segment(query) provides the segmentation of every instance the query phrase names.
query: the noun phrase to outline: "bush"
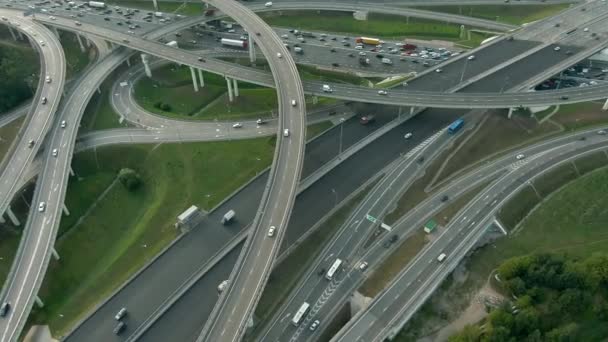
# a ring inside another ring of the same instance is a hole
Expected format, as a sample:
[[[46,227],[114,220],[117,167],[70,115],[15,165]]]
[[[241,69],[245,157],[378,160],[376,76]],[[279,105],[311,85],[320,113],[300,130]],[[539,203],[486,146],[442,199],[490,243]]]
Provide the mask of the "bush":
[[[166,111],[171,111],[171,107],[170,105],[166,103],[162,103],[160,107],[161,110]]]
[[[142,185],[141,177],[133,170],[128,168],[124,168],[119,171],[118,179],[128,191],[134,191]]]
[[[160,109],[163,104],[161,101],[156,101],[153,106],[156,108]]]

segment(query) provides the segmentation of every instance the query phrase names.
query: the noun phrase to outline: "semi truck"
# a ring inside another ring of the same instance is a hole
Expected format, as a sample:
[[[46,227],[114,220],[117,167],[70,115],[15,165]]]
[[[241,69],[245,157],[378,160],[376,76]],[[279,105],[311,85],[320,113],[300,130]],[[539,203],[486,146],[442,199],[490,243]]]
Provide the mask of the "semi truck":
[[[245,41],[233,39],[221,38],[220,42],[221,42],[222,45],[237,47],[243,48],[247,48],[248,47],[248,43],[245,39]]]
[[[106,8],[106,4],[104,2],[94,1],[89,1],[88,4],[89,7],[96,8],[102,8],[100,9]]]
[[[221,222],[224,226],[225,225],[231,222],[234,218],[236,214],[234,210],[230,209],[222,218]]]
[[[362,37],[358,37],[355,39],[356,43],[359,43],[371,45],[377,45],[381,44],[381,42],[380,40],[376,38]]]

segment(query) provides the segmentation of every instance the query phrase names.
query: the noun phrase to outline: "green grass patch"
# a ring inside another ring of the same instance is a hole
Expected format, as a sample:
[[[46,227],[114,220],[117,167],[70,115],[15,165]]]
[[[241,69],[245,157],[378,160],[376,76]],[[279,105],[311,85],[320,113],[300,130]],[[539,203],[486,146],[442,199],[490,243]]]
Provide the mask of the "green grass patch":
[[[553,113],[555,111],[556,107],[557,106],[549,106],[547,109],[534,113],[534,117],[539,121],[541,121],[546,117]]]
[[[312,139],[320,134],[324,132],[333,126],[333,123],[330,121],[324,121],[322,122],[321,122],[310,125],[307,126],[306,135],[306,139],[308,140]]]
[[[605,166],[608,162],[608,157],[604,151],[593,153],[579,158],[574,161],[575,166],[580,174],[585,174],[598,168]]]
[[[203,15],[205,10],[202,3],[192,2],[185,3],[181,2],[172,2],[158,1],[159,10],[163,12],[167,12],[176,14],[187,15]],[[108,4],[122,6],[132,8],[136,8],[149,11],[154,11],[153,2],[143,1],[129,1],[113,0],[108,2]]]
[[[75,34],[65,31],[61,31],[60,34],[61,38],[61,42],[66,60],[66,78],[69,79],[73,77],[85,68],[89,64],[90,56],[94,52],[88,47],[85,53],[81,52],[80,47]],[[83,42],[86,47],[86,43],[83,38]]]
[[[11,145],[15,139],[25,119],[25,115],[2,127],[0,127],[0,159],[4,158],[8,151]]]
[[[262,296],[255,311],[255,316],[259,319],[252,333],[251,337],[260,332],[262,327],[272,315],[277,308],[286,300],[290,292],[294,289],[298,282],[325,246],[337,232],[340,227],[344,224],[352,212],[372,188],[375,184],[368,185],[365,189],[348,201],[338,210],[332,215],[301,243],[280,263],[274,267]]]
[[[571,131],[578,130],[608,123],[608,112],[602,110],[602,103],[590,102],[583,102],[574,104],[560,105],[560,108],[557,113],[552,116],[551,120],[563,125],[566,130]]]
[[[80,123],[80,134],[97,130],[125,127],[129,126],[127,122],[119,123],[119,115],[114,110],[110,102],[111,90],[111,85],[116,76],[110,76],[100,87],[102,93],[95,92],[88,104],[86,108]]]
[[[73,167],[78,176],[69,187],[66,201],[75,217],[62,220],[61,230],[63,235],[56,245],[62,260],[51,265],[40,294],[45,303],[45,308],[35,310],[31,318],[31,324],[49,324],[54,335],[59,336],[127,279],[132,274],[178,235],[173,225],[178,214],[193,204],[205,209],[211,208],[270,164],[273,151],[266,138],[242,141],[181,144],[139,145],[106,147],[78,154],[74,158]],[[136,170],[143,178],[143,187],[133,192],[128,192],[120,183],[116,183],[99,202],[92,206],[103,190],[107,189],[119,170],[126,167]],[[91,209],[79,225],[74,225],[74,219]]]
[[[8,41],[0,42],[0,113],[9,111],[33,96],[38,86],[38,75],[40,71],[40,62],[39,55],[28,45],[24,45],[27,40],[18,42]]]
[[[367,86],[369,82],[364,78],[354,75],[342,72],[327,70],[321,70],[313,66],[303,65],[298,65],[297,67],[301,77],[304,80],[313,80],[329,82],[336,83],[343,83],[356,85]]]
[[[20,230],[14,230],[3,225],[1,230],[0,228],[0,282],[4,283],[7,277],[13,262],[15,254],[18,248],[20,241],[22,235]]]
[[[541,19],[552,16],[570,6],[569,4],[553,4],[551,5],[543,4],[541,5],[522,5],[518,6],[510,5],[473,5],[443,6],[434,6],[430,8],[426,6],[418,6],[414,8],[439,12],[456,14],[496,21],[515,25],[519,25],[532,22]]]
[[[498,216],[502,224],[511,229],[513,229],[528,213],[532,209],[541,201],[541,197],[536,193],[532,187],[528,185],[515,195],[504,205],[499,209]]]
[[[406,238],[396,250],[386,259],[382,263],[362,285],[359,289],[359,292],[368,297],[374,297],[388,285],[408,264],[423,248],[428,242],[426,234],[420,229]]]
[[[326,31],[340,33],[349,33],[371,35],[386,38],[410,38],[456,40],[460,40],[460,25],[446,24],[435,21],[413,18],[406,19],[401,16],[370,13],[366,21],[355,20],[350,12],[324,11],[290,11],[288,12],[272,12],[262,13],[261,17],[272,26],[291,27],[297,29]]]
[[[534,187],[539,194],[543,197],[545,197],[557,189],[562,185],[577,178],[578,176],[576,171],[572,163],[566,163],[544,174],[539,178],[535,179],[533,182]]]

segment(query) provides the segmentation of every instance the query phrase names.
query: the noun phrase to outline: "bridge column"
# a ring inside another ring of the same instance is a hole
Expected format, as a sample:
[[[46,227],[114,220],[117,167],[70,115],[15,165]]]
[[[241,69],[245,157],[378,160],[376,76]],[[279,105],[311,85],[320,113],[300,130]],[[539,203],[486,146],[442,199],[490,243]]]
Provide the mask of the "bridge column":
[[[14,30],[9,26],[8,28],[11,35],[14,41],[17,41],[17,36],[15,34]]]
[[[190,67],[191,74],[192,78],[193,85],[195,92],[199,92],[198,91],[197,79],[195,71],[193,67]]]
[[[608,110],[608,99],[607,99],[602,108],[603,111]]]
[[[12,223],[16,226],[20,226],[20,222],[14,213],[9,205],[7,209],[7,214]]]
[[[0,223],[4,224],[5,222],[6,224],[6,221],[3,216],[4,215],[0,215]]]
[[[232,102],[233,102],[232,84],[230,79],[226,77],[227,85],[228,89],[229,101]]]
[[[65,204],[64,202],[62,209],[63,209],[63,213],[67,216],[71,215],[70,214],[70,213],[66,205]]]
[[[24,37],[21,31],[19,30],[17,30],[17,34],[18,34],[20,40],[23,40],[24,38]]]
[[[236,79],[233,79],[233,84],[234,96],[237,97],[239,96],[238,83]]]
[[[250,61],[252,64],[256,62],[256,58],[254,42],[252,37],[253,36],[249,35],[248,41],[249,49],[248,47]]]
[[[203,73],[201,69],[198,69],[198,73],[200,86],[202,89],[204,86],[204,82]]]
[[[58,253],[54,247],[51,249],[52,255],[53,256],[55,260],[60,260],[60,257]]]
[[[58,30],[57,27],[52,27],[52,29],[55,35],[59,38],[60,38],[60,35]]]
[[[127,57],[126,62],[127,66],[130,67],[131,67],[130,59],[128,58]]]
[[[509,107],[508,115],[508,119],[511,119],[514,111],[514,109],[512,106],[510,109]]]
[[[82,39],[79,34],[76,34],[77,39],[80,47],[82,53],[83,51],[83,54],[86,50],[86,49],[82,41]]]
[[[152,77],[151,69],[150,68],[149,64],[148,55],[146,54],[141,54],[142,63],[144,64],[145,72],[148,77]]]
[[[38,306],[39,308],[43,308],[44,306],[44,304],[42,300],[37,296],[35,298],[35,302]]]
[[[158,5],[157,0],[153,0],[153,4],[155,11],[158,11]]]
[[[75,173],[72,167],[70,165],[69,172],[70,176],[75,176]]]

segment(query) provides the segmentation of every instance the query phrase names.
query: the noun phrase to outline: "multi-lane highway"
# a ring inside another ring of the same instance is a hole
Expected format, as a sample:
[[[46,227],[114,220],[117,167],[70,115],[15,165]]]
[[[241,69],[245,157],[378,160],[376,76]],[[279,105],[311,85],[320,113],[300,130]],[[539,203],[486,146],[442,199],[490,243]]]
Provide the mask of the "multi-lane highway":
[[[44,27],[10,11],[2,11],[2,15],[10,25],[24,33],[36,48],[41,56],[42,63],[39,86],[27,119],[14,145],[14,149],[3,162],[0,177],[0,213],[6,211],[15,192],[21,184],[21,179],[40,147],[45,136],[53,123],[56,110],[63,91],[65,76],[65,59],[61,45],[53,33]],[[0,341],[12,341],[17,338],[27,318],[35,296],[44,276],[44,270],[38,262],[50,254],[49,239],[54,239],[54,235],[47,231],[32,229],[26,225],[13,265],[2,290],[2,301],[10,304],[12,308],[0,323]],[[31,207],[29,221],[37,220],[45,226],[55,215],[47,203],[50,198],[40,198]]]

